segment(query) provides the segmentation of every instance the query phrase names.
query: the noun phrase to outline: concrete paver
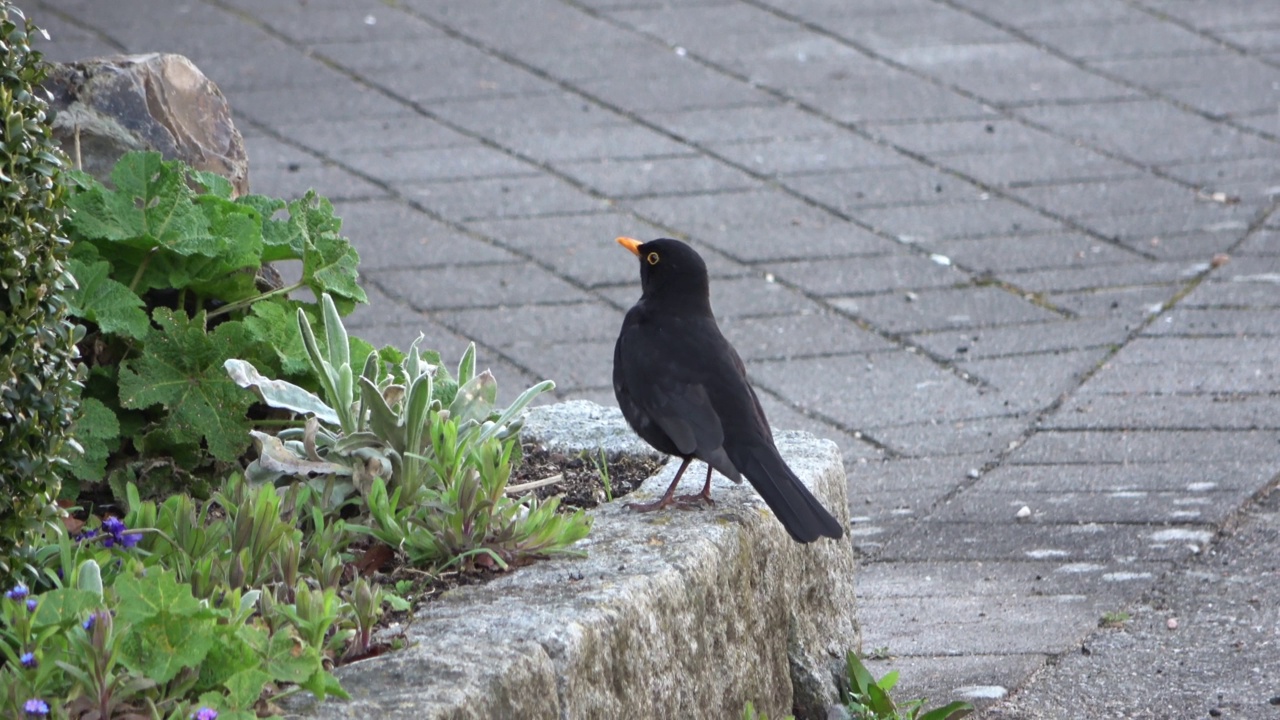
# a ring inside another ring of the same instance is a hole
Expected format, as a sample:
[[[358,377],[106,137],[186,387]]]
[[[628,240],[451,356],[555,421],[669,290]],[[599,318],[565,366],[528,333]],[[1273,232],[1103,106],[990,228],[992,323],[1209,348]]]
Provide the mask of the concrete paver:
[[[375,304],[352,317],[354,333],[404,346],[420,331],[448,357],[474,338],[506,398],[545,375],[559,381],[558,396],[610,403],[611,344],[623,311],[638,295],[633,263],[611,243],[615,235],[683,237],[705,254],[713,277],[713,304],[742,352],[772,420],[837,439],[849,467],[854,541],[866,556],[859,587],[867,647],[891,656],[874,669],[901,668],[903,695],[974,699],[1000,718],[1191,717],[1212,709],[1258,718],[1274,662],[1276,587],[1261,555],[1232,540],[1213,545],[1280,471],[1280,422],[1276,418],[1280,252],[1280,49],[1273,1],[1093,0],[1053,3],[994,0],[722,0],[652,4],[618,0],[400,0],[27,0],[22,7],[53,34],[45,52],[56,61],[114,52],[176,51],[190,56],[228,95],[249,148],[254,191],[294,197],[311,187],[337,202]],[[1242,536],[1275,545],[1264,513],[1249,515]],[[1132,610],[1130,631],[1097,630],[1102,612]],[[1186,632],[1163,629],[1169,607],[1190,626]]]

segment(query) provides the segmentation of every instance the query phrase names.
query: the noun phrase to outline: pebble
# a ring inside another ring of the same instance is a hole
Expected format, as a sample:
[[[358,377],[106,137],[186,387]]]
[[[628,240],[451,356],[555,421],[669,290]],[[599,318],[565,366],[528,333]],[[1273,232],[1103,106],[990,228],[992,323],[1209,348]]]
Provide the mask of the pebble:
[[[1031,509],[1027,506],[1023,505],[1017,512],[1015,516],[1018,519],[1025,519],[1030,517],[1032,513]]]
[[[1166,621],[1166,625],[1169,630],[1176,630],[1178,627],[1178,620],[1175,618],[1170,618]]]

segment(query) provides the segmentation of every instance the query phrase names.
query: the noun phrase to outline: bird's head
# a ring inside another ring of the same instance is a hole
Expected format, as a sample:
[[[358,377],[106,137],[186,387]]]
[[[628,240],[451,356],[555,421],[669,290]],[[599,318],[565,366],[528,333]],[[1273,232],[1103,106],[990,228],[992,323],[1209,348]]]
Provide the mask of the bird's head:
[[[632,238],[620,237],[616,241],[640,259],[642,291],[645,297],[667,298],[681,297],[686,299],[690,297],[705,299],[709,297],[709,285],[706,264],[696,251],[679,240],[662,238],[643,243]]]

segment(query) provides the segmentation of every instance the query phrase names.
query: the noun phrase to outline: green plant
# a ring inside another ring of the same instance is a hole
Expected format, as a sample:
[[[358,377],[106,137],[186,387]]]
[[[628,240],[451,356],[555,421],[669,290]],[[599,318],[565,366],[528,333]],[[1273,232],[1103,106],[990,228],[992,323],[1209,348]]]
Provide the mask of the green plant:
[[[606,502],[612,502],[613,498],[613,492],[611,479],[608,466],[608,458],[603,448],[598,448],[596,453],[588,455],[590,459],[601,479],[604,489]]]
[[[357,253],[343,236],[330,203],[311,192],[292,203],[256,195],[232,198],[232,185],[220,176],[163,159],[158,153],[129,153],[113,167],[111,188],[81,173],[69,205],[74,211],[66,227],[73,244],[69,266],[79,286],[71,296],[72,313],[87,331],[81,349],[90,370],[85,396],[86,413],[76,429],[87,450],[72,466],[76,478],[96,481],[109,472],[120,478],[152,477],[143,485],[148,494],[158,494],[165,476],[190,479],[192,475],[217,478],[249,448],[248,429],[278,420],[250,413],[251,400],[226,377],[222,364],[231,357],[248,358],[270,372],[308,382],[304,350],[293,318],[296,310],[316,314],[316,304],[289,298],[292,291],[306,288],[316,295],[331,293],[343,313],[367,299],[357,283]],[[272,281],[271,264],[290,261],[301,264],[300,280],[290,285]],[[373,348],[354,340],[349,350],[360,362]]]
[[[768,720],[768,714],[756,711],[752,702],[748,701],[745,706],[740,720]],[[794,716],[788,714],[782,720],[794,720]]]
[[[1103,614],[1099,621],[1099,626],[1105,628],[1119,629],[1124,627],[1131,618],[1130,613],[1123,611],[1110,611]]]
[[[846,671],[849,682],[848,691],[842,690],[842,701],[856,720],[958,720],[972,713],[974,709],[969,703],[958,701],[930,710],[925,710],[925,699],[918,699],[907,702],[900,708],[890,696],[890,692],[897,682],[899,673],[895,670],[889,672],[877,681],[852,651],[846,655]]]
[[[37,28],[7,1],[0,1],[0,143],[0,350],[0,581],[12,573],[27,573],[28,560],[15,557],[18,548],[31,546],[23,538],[59,515],[52,504],[61,490],[58,474],[63,454],[72,455],[79,449],[69,435],[79,395],[76,328],[67,320],[67,291],[75,286],[65,271],[66,242],[58,232],[65,209],[64,161],[47,123],[47,106],[35,89],[46,74],[38,54],[28,43]]]
[[[474,343],[468,347],[453,378],[435,353],[420,354],[416,341],[398,363],[388,369],[377,355],[367,358],[358,377],[346,349],[345,330],[330,298],[322,297],[325,343],[318,340],[304,312],[297,316],[307,353],[325,395],[324,399],[288,382],[264,379],[250,363],[237,359],[226,361],[227,372],[242,386],[255,389],[269,406],[311,415],[304,428],[287,429],[274,436],[255,431],[253,436],[261,454],[247,470],[255,481],[284,482],[296,477],[305,479],[324,496],[327,508],[336,508],[355,492],[367,507],[371,523],[346,526],[404,551],[412,563],[437,569],[459,564],[468,569],[478,563],[503,567],[535,556],[564,552],[587,532],[589,523],[580,511],[568,516],[556,512],[557,500],[540,503],[530,496],[517,500],[506,496],[507,483],[519,449],[520,413],[538,394],[555,386],[546,380],[523,392],[508,408],[496,408],[496,381],[488,371],[476,372]]]

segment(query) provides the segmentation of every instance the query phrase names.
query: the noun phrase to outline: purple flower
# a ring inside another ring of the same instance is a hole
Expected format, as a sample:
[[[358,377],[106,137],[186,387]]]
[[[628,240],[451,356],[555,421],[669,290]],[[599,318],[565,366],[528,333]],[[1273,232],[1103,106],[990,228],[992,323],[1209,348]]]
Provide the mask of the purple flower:
[[[96,614],[91,614],[82,624],[82,626],[86,632],[92,631],[96,621]]]
[[[137,545],[142,538],[142,533],[136,532],[131,533],[125,533],[122,537],[122,546],[126,548],[131,548]]]
[[[92,539],[96,537],[98,533],[96,529],[85,529],[73,538],[79,542],[84,542]]]
[[[193,720],[215,720],[218,716],[217,711],[207,707],[202,707],[196,712],[189,716]]]
[[[118,518],[114,517],[107,517],[102,524],[102,529],[106,532],[117,536],[123,533],[126,529],[124,522]]]
[[[29,669],[35,669],[38,665],[38,661],[33,652],[25,652],[20,657],[20,662],[23,667]]]
[[[27,608],[29,612],[34,612],[38,605],[38,601],[34,598],[28,598],[26,604]]]
[[[42,717],[49,715],[49,707],[47,703],[40,699],[29,699],[24,704],[24,712],[29,716]]]
[[[29,589],[24,584],[20,583],[5,593],[5,597],[12,600],[20,600],[27,597],[29,594]]]

